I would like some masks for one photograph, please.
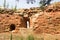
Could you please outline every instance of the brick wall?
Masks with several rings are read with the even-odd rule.
[[[20,27],[24,27],[22,28],[26,27],[25,21],[24,21],[23,17],[18,15],[19,14],[11,14],[13,15],[7,14],[0,14],[0,32],[9,31],[10,29],[10,25],[13,24],[15,25],[15,29],[19,29]]]
[[[31,16],[30,20],[30,24],[31,28],[33,28],[35,33],[52,33],[52,34],[56,33],[56,34],[60,33],[60,12],[58,11],[56,12],[44,12],[38,13],[32,16]]]

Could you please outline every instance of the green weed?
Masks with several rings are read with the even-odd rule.
[[[27,40],[34,40],[34,37],[31,35],[30,34],[27,38]]]

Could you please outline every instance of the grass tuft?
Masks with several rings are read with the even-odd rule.
[[[31,35],[30,34],[27,38],[27,40],[34,40],[34,37]]]
[[[12,34],[11,32],[10,40],[12,40]]]

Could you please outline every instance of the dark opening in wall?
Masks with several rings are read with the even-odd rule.
[[[30,21],[29,17],[24,17],[25,25],[26,23],[26,28],[30,28]]]
[[[11,24],[10,27],[10,31],[16,30],[15,29],[15,24]]]

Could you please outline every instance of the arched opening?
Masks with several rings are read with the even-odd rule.
[[[16,30],[15,29],[15,24],[11,24],[10,27],[10,31]]]
[[[25,25],[26,23],[26,28],[30,28],[30,19],[28,17],[24,17]]]

